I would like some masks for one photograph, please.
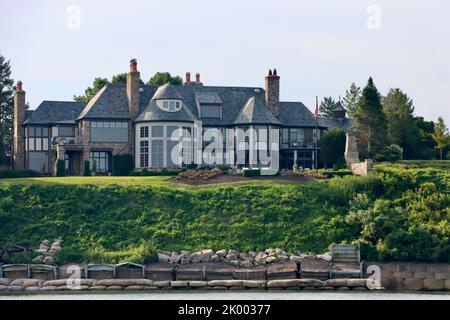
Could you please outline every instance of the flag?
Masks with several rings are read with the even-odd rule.
[[[314,118],[315,116],[316,120],[319,114],[319,109],[318,98],[316,95],[316,106],[314,114]]]

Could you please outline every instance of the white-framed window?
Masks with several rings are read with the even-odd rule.
[[[182,102],[179,100],[175,100],[171,99],[173,100],[157,100],[156,102],[158,107],[162,110],[168,112],[176,112],[180,110],[182,106]]]

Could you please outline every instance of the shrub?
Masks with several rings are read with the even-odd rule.
[[[350,170],[342,169],[340,170],[335,171],[329,170],[319,170],[319,173],[322,175],[326,176],[327,178],[340,177],[349,176],[353,175],[352,171]]]
[[[56,252],[55,257],[55,262],[60,265],[71,263],[79,263],[88,262],[86,261],[85,260],[85,254],[83,250],[77,246],[73,245],[71,246],[67,246],[63,245],[61,250]]]
[[[344,158],[345,145],[346,141],[346,134],[344,130],[340,129],[331,129],[325,132],[321,140],[321,151],[319,155],[319,158],[322,163],[328,167],[335,167],[339,169],[346,165],[344,160],[344,166],[341,166]]]
[[[403,148],[400,147],[400,146],[393,144],[391,145],[386,147],[384,153],[384,157],[387,161],[396,162],[402,160],[403,160]]]
[[[134,167],[134,161],[132,155],[128,154],[124,154],[126,155],[115,155],[113,158],[113,175],[118,176],[129,176],[132,171],[133,171]]]
[[[84,160],[84,168],[83,175],[86,176],[91,176],[90,161],[86,160],[85,162]]]
[[[58,177],[64,177],[66,174],[65,161],[60,159],[59,158],[56,162],[55,167],[56,165],[56,170],[55,170],[57,178]]]
[[[261,170],[259,169],[246,169],[244,170],[243,171],[243,176],[246,177],[251,177],[260,176],[261,174]]]
[[[42,176],[41,173],[35,171],[29,170],[22,170],[4,169],[0,169],[0,179],[4,179],[21,178],[38,177]]]

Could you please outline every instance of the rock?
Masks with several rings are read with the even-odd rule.
[[[241,268],[245,268],[249,269],[254,267],[254,264],[252,262],[248,261],[242,261],[240,262],[240,266]]]
[[[180,253],[180,255],[182,258],[189,257],[191,253],[190,251],[182,250]]]
[[[8,286],[6,285],[1,285],[0,283],[0,292],[3,291],[7,291],[8,290]]]
[[[265,288],[266,286],[266,281],[262,280],[243,280],[242,283],[243,287],[250,288]]]
[[[197,251],[199,252],[195,252],[190,255],[191,261],[193,263],[197,263],[201,262],[202,258],[202,256],[203,256],[201,251]]]
[[[181,259],[180,255],[178,253],[174,252],[173,252],[170,257],[170,258],[169,262],[172,263],[176,263],[176,264],[180,263]]]
[[[202,255],[201,262],[209,262],[211,258],[214,254],[214,251],[210,249],[204,249],[206,250],[202,250]]]
[[[328,287],[335,287],[333,288],[342,287],[346,287],[347,285],[347,279],[329,279],[325,281],[325,286]]]
[[[11,285],[9,284],[13,281],[7,278],[0,278],[0,285],[4,285],[6,286]]]
[[[297,255],[292,255],[288,258],[291,260],[295,260],[293,261],[300,262],[302,258],[302,257]]]
[[[47,251],[50,249],[46,248],[44,249],[43,247],[41,250],[41,248],[35,251],[38,253],[44,254],[49,252]]]
[[[56,289],[56,291],[68,291],[71,289],[67,286],[57,286]]]
[[[315,279],[298,279],[298,283],[299,287],[304,287],[302,288],[311,287],[320,287],[324,286],[325,283],[323,281]]]
[[[281,262],[288,262],[290,260],[289,256],[285,255],[281,254],[283,255],[279,255],[278,257],[278,261]]]
[[[266,264],[266,260],[268,256],[265,254],[259,254],[255,257],[254,264],[257,266],[261,266]]]
[[[332,261],[332,257],[330,252],[328,252],[326,253],[317,255],[317,258],[321,259],[325,261],[330,262]]]
[[[248,253],[250,257],[251,256],[253,258],[255,258],[257,254],[256,252],[252,251],[251,251]]]
[[[289,279],[287,280],[272,280],[267,282],[267,288],[282,288],[295,287],[299,287],[298,282],[299,279]]]
[[[136,286],[151,286],[155,283],[151,280],[147,279],[103,279],[105,280],[100,280],[96,282],[96,285],[105,286],[109,287],[112,286],[119,286],[126,287],[135,285]]]
[[[212,280],[207,283],[208,287],[242,287],[243,283],[243,281],[241,280]]]
[[[439,290],[443,290],[444,288],[444,280],[437,279],[433,278],[423,279],[423,286],[424,290],[428,290],[432,291]]]
[[[238,267],[240,264],[239,260],[230,260],[228,263],[231,265]]]
[[[210,261],[213,262],[218,263],[222,261],[222,258],[216,254],[214,254],[213,256],[212,254]]]
[[[38,279],[16,279],[10,283],[10,286],[16,286],[27,287],[36,286],[41,287],[44,282],[44,280]]]
[[[41,242],[41,246],[45,246],[49,247],[49,240],[46,239]]]
[[[170,287],[170,281],[156,281],[152,284],[155,286],[160,287],[158,288]]]
[[[125,287],[124,290],[131,291],[137,291],[142,290],[145,288],[142,286],[133,285],[131,286]]]
[[[54,258],[50,256],[46,256],[43,260],[43,263],[48,265],[52,265],[55,264]]]
[[[48,286],[72,286],[76,284],[77,283],[79,285],[83,285],[92,286],[96,284],[97,280],[93,279],[76,279],[68,278],[70,279],[65,279],[53,280],[45,281],[42,285],[43,287]]]
[[[40,291],[56,291],[57,287],[55,286],[44,286],[40,288]]]
[[[238,253],[234,250],[229,250],[228,255],[227,253],[226,260],[228,261],[237,260],[238,258]]]
[[[44,256],[42,255],[40,255],[38,256],[33,259],[32,258],[32,263],[39,264],[43,263],[44,259]]]
[[[170,258],[170,256],[166,254],[162,253],[157,253],[159,263],[160,262],[169,262]]]
[[[189,258],[183,258],[180,260],[180,264],[184,265],[189,264],[191,263],[191,259]]]
[[[274,252],[274,249],[268,248],[270,249],[267,249],[263,252],[268,255],[269,255]]]
[[[9,286],[8,289],[8,291],[24,291],[25,288],[22,286]]]
[[[274,263],[278,262],[278,258],[275,256],[269,256],[268,258],[267,256],[266,262],[267,264]]]
[[[225,258],[227,256],[228,252],[228,250],[220,250],[216,252],[216,255],[221,258]]]
[[[187,281],[171,281],[170,286],[173,288],[188,288],[189,286],[189,282]]]
[[[366,287],[367,285],[367,279],[347,279],[347,286],[351,288],[360,287]]]
[[[205,281],[189,281],[189,287],[196,288],[200,288],[207,287],[207,282]]]

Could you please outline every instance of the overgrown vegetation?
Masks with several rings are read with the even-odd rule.
[[[255,183],[195,188],[180,188],[167,185],[121,185],[25,185],[0,186],[0,239],[6,243],[35,246],[43,239],[64,238],[63,250],[58,256],[58,262],[121,262],[126,260],[137,262],[152,261],[156,250],[187,250],[234,248],[238,250],[259,250],[271,247],[281,247],[291,251],[323,252],[333,243],[360,242],[364,259],[427,261],[450,261],[450,170],[435,168],[396,168],[385,165],[377,167],[374,174],[368,177],[343,176],[321,181],[297,184]]]

